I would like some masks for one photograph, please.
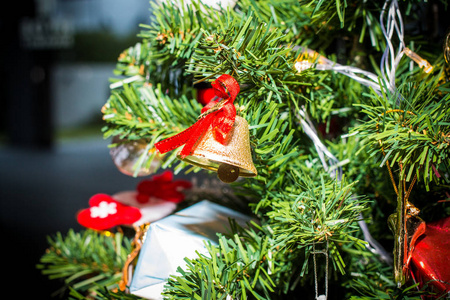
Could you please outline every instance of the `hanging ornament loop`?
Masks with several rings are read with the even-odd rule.
[[[214,100],[207,104],[202,110],[197,122],[190,127],[176,135],[161,141],[155,144],[156,149],[161,153],[165,153],[181,146],[185,145],[179,154],[182,159],[191,154],[194,150],[196,146],[211,125],[214,133],[214,137],[220,144],[225,144],[229,134],[233,127],[236,115],[236,109],[233,103],[240,90],[238,82],[231,76],[227,74],[223,74],[212,83],[216,96],[221,100]]]

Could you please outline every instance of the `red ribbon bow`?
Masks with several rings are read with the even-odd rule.
[[[149,202],[151,196],[160,199],[176,203],[182,202],[185,198],[185,194],[180,190],[192,188],[192,184],[188,181],[182,180],[173,180],[173,173],[170,171],[166,171],[160,175],[155,175],[150,179],[141,181],[137,186],[137,193],[136,200],[140,203],[145,203]]]
[[[233,126],[236,115],[236,110],[233,103],[240,90],[239,84],[231,75],[223,74],[211,84],[214,89],[215,95],[222,99],[210,101],[201,111],[201,114],[197,122],[190,127],[176,135],[159,142],[155,144],[156,149],[161,153],[165,153],[179,147],[184,144],[185,145],[179,154],[183,158],[191,154],[194,150],[196,146],[210,126],[212,126],[214,137],[220,144],[225,144],[228,136]]]

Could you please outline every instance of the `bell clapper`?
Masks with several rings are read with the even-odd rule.
[[[221,163],[217,171],[218,177],[220,180],[226,183],[230,183],[236,181],[239,176],[239,167],[238,167],[224,163]]]

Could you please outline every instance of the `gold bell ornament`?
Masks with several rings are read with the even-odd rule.
[[[239,91],[239,86],[236,80],[232,76],[225,74],[218,78],[212,83],[215,93],[221,100],[217,100],[211,101],[202,109],[202,113],[195,124],[178,134],[155,144],[156,148],[161,154],[184,145],[183,149],[178,153],[178,157],[182,160],[199,167],[217,172],[219,179],[226,183],[234,182],[239,177],[253,177],[258,174],[252,160],[249,139],[249,130],[247,121],[243,118],[236,115],[236,109],[233,102]]]
[[[252,160],[249,138],[249,127],[247,122],[243,117],[236,116],[234,124],[228,140],[223,144],[218,141],[214,138],[213,128],[210,126],[204,136],[195,148],[193,152],[182,160],[199,167],[217,172],[220,180],[226,183],[234,182],[239,176],[244,177],[253,177],[258,174]]]

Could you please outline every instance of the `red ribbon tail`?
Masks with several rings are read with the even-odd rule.
[[[211,124],[213,119],[213,114],[211,114],[201,119],[196,123],[195,122],[195,126],[194,130],[190,133],[190,136],[188,140],[185,144],[185,145],[179,154],[182,159],[191,154],[195,148],[198,142],[199,142],[206,132]]]
[[[189,128],[174,136],[159,142],[155,144],[156,149],[161,153],[165,153],[179,147],[184,144],[184,148],[180,151],[179,155],[184,158],[192,153],[193,149],[204,134],[212,122],[213,114],[210,114],[201,119]]]
[[[194,125],[176,135],[161,141],[155,144],[156,149],[161,153],[165,153],[179,147],[184,144],[186,143],[190,136],[192,131],[194,130],[195,124]]]

